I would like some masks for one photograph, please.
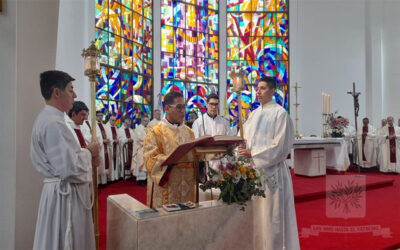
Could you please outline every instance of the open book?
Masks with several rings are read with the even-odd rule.
[[[164,162],[161,166],[170,165],[176,163],[195,147],[203,147],[222,146],[226,147],[231,145],[234,146],[239,144],[244,141],[241,137],[237,136],[228,136],[219,135],[215,136],[203,136],[189,142],[181,144],[172,152]]]

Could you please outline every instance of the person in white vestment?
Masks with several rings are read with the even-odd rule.
[[[254,230],[263,233],[257,241],[263,243],[254,249],[266,249],[270,250],[287,249],[293,250],[300,249],[294,201],[293,189],[290,171],[285,161],[292,148],[294,140],[294,130],[292,121],[285,109],[273,101],[273,97],[276,87],[276,83],[273,77],[262,77],[258,83],[256,95],[257,99],[260,103],[260,107],[253,111],[243,126],[244,132],[245,143],[240,145],[238,149],[239,156],[251,157],[256,168],[263,173],[262,177],[265,191],[266,198],[262,199],[257,203],[255,202],[254,212],[255,216],[254,221]]]
[[[112,157],[111,159],[112,152],[111,141],[112,140],[108,139],[105,127],[103,124],[103,118],[104,114],[100,111],[96,111],[96,131],[98,138],[98,142],[101,143],[101,149],[100,156],[102,160],[100,165],[98,168],[98,182],[99,188],[103,188],[106,186],[107,182],[107,178],[110,167],[112,163]],[[91,131],[87,131],[85,132],[89,132]]]
[[[84,103],[80,101],[75,101],[71,110],[68,111],[68,116],[66,116],[65,120],[75,138],[82,148],[85,148],[87,144],[91,142],[91,134],[88,134],[84,131],[86,126],[88,125],[84,125],[84,122],[88,114],[89,110],[85,103]]]
[[[230,126],[229,122],[224,118],[218,114],[219,96],[213,93],[207,96],[207,112],[199,116],[194,122],[192,128],[196,138],[206,135],[212,135],[210,136],[221,135],[230,135]]]
[[[119,129],[118,140],[119,138],[121,148],[120,150],[122,163],[123,165],[123,170],[120,175],[123,179],[125,176],[125,171],[129,171],[129,174],[131,174],[130,169],[131,169],[132,157],[134,141],[134,133],[131,127],[132,122],[128,119],[124,119],[124,126]]]
[[[376,129],[376,152],[377,158],[376,156],[377,161],[377,165],[379,165],[380,153],[380,147],[379,143],[381,142],[380,138],[385,134],[385,128],[387,124],[387,120],[386,119],[382,119],[381,122],[381,127]]]
[[[160,122],[161,122],[161,110],[159,109],[155,109],[154,114],[154,119],[151,120],[148,126],[151,127],[155,126],[156,125]]]
[[[149,121],[149,117],[142,117],[140,125],[136,127],[134,135],[134,140],[133,153],[132,158],[131,171],[136,178],[137,182],[141,185],[146,186],[147,184],[147,171],[145,165],[144,167],[143,153],[143,149],[144,139],[145,139]]]
[[[231,131],[229,121],[224,118],[218,114],[219,96],[213,93],[207,96],[207,102],[206,106],[207,108],[207,112],[199,116],[194,122],[192,126],[192,129],[196,138],[207,135],[211,136],[222,135],[231,135]],[[217,170],[220,162],[219,160],[213,160],[209,162],[209,166],[215,170]]]
[[[386,173],[400,173],[400,128],[394,125],[393,117],[389,116],[387,119],[387,124],[384,128],[380,130],[379,134],[377,137],[377,141],[379,149],[379,153],[378,162],[380,171]]]
[[[376,156],[376,131],[375,127],[370,124],[369,123],[369,119],[364,117],[363,122],[363,126],[358,130],[358,134],[357,137],[359,153],[358,154],[358,163],[361,167],[365,168],[369,168],[373,167],[377,165]]]
[[[61,71],[52,70],[41,73],[40,78],[40,86],[42,95],[45,99],[46,105],[35,120],[32,132],[30,154],[33,166],[45,179],[39,206],[33,249],[95,249],[94,227],[92,218],[91,179],[92,173],[91,166],[99,163],[99,143],[88,143],[85,149],[80,146],[65,122],[64,113],[72,108],[76,96],[72,84],[73,78],[66,73]]]
[[[109,119],[108,123],[105,125],[105,129],[107,134],[107,139],[108,137],[111,141],[109,145],[111,154],[110,156],[111,162],[110,166],[108,170],[108,180],[111,181],[117,181],[120,177],[120,173],[122,170],[122,166],[120,154],[120,147],[118,137],[118,133],[119,129],[116,125],[116,115],[112,114]]]

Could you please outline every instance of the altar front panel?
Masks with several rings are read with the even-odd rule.
[[[248,202],[245,211],[241,211],[239,205],[227,205],[215,200],[200,202],[200,207],[194,209],[171,212],[166,212],[162,208],[158,209],[159,214],[154,217],[143,219],[137,218],[133,211],[143,209],[145,206],[133,198],[126,194],[117,195],[109,196],[107,202],[107,249],[224,249],[256,249],[256,246],[262,245],[260,236],[261,232],[254,230],[260,222],[260,218],[255,217],[254,213],[256,206],[260,204],[260,199],[256,198],[255,200]]]

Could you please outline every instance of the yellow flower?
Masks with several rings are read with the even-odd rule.
[[[219,185],[222,184],[222,180],[218,180],[217,182]]]
[[[247,169],[247,168],[243,166],[239,168],[239,170],[242,176],[243,175],[246,173]]]
[[[253,172],[250,172],[248,176],[250,179],[254,179],[255,176],[254,176]]]
[[[232,177],[234,177],[235,178],[237,174],[236,175],[236,171],[232,172]]]
[[[228,179],[229,178],[229,174],[227,172],[223,172],[223,177],[224,179]]]

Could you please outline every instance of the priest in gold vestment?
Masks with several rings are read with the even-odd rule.
[[[164,109],[167,115],[158,124],[148,130],[144,143],[143,150],[143,156],[148,175],[147,186],[147,205],[150,207],[159,207],[165,204],[190,201],[194,201],[195,197],[195,180],[193,163],[188,159],[180,159],[180,162],[187,162],[166,166],[161,165],[167,158],[170,153],[174,151],[179,144],[188,142],[194,139],[194,134],[192,130],[183,123],[185,115],[186,105],[183,98],[183,95],[177,92],[169,92],[164,99]]]

